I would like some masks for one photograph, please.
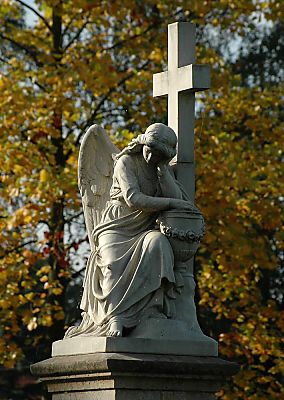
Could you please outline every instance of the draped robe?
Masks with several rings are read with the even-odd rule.
[[[67,331],[65,337],[90,334],[96,336],[105,336],[113,322],[120,322],[124,328],[131,328],[137,326],[142,319],[159,315],[164,318],[172,317],[174,313],[173,290],[176,284],[173,253],[169,240],[154,226],[159,211],[169,209],[169,199],[162,197],[156,169],[149,168],[143,157],[142,153],[130,155],[123,155],[116,162],[114,169],[113,182],[110,194],[111,199],[104,212],[101,222],[95,229],[92,235],[95,245],[95,250],[91,253],[87,265],[81,306],[83,319],[79,326],[70,327]]]

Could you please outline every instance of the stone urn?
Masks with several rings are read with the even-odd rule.
[[[205,226],[204,219],[201,213],[196,208],[196,211],[176,210],[165,211],[160,214],[157,221],[159,225],[161,233],[165,235],[171,243],[176,261],[184,262],[190,260],[195,254],[205,233]]]

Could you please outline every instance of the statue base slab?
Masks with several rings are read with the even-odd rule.
[[[211,400],[215,399],[215,393],[224,385],[228,378],[238,372],[238,365],[215,357],[176,356],[151,354],[109,353],[93,353],[80,355],[58,356],[42,361],[31,366],[31,372],[44,383],[53,400],[178,400]]]
[[[160,354],[181,355],[204,356],[218,356],[218,345],[216,341],[204,335],[188,340],[178,340],[139,338],[129,337],[103,337],[85,336],[81,335],[73,338],[67,338],[53,343],[52,350],[52,357],[60,356],[86,354],[101,353],[129,353]]]

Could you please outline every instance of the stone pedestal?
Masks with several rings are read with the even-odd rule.
[[[132,353],[155,354],[178,355],[209,356],[218,356],[218,343],[211,338],[200,334],[191,335],[190,340],[185,335],[183,339],[157,339],[143,338],[144,327],[141,323],[141,331],[137,330],[137,334],[141,333],[141,337],[98,337],[83,335],[72,338],[68,338],[54,342],[52,346],[52,357],[61,356],[98,353]],[[151,329],[164,333],[163,319],[159,325],[152,325]],[[178,324],[173,324],[172,331],[172,338],[175,332],[180,332]],[[164,332],[168,334],[169,328],[167,323]],[[175,326],[176,331],[173,330]]]
[[[30,366],[32,373],[36,376],[47,386],[48,392],[52,394],[52,400],[175,400],[211,400],[215,399],[214,393],[222,387],[227,379],[238,371],[238,364],[224,361],[216,357],[209,357],[128,353],[94,353],[90,354],[67,355],[56,356]]]

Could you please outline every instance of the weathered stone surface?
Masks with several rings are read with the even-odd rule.
[[[196,30],[195,25],[187,22],[179,22],[168,25],[168,70],[153,76],[153,97],[168,95],[168,124],[178,134],[178,144],[176,174],[178,180],[183,186],[192,200],[194,200],[195,193],[194,138],[195,112],[195,91],[204,90],[210,87],[210,71],[208,66],[195,65],[196,60],[195,49]],[[184,277],[184,288],[181,294],[176,300],[176,307],[178,311],[178,319],[182,314],[184,319],[190,326],[194,323],[198,330],[199,326],[194,308],[194,293],[191,289],[193,282],[191,278]],[[188,271],[193,269],[193,261],[189,260]]]
[[[88,336],[90,340],[58,342],[53,347],[53,355],[78,354],[101,351],[125,351],[164,354],[214,356],[218,354],[217,343],[203,334],[198,323],[194,301],[194,281],[192,260],[205,232],[203,215],[194,204],[194,125],[195,91],[207,89],[210,85],[209,66],[195,65],[195,25],[183,22],[168,25],[168,71],[154,77],[154,95],[169,94],[169,126],[159,123],[151,124],[145,132],[134,139],[121,151],[112,144],[105,130],[96,124],[89,128],[83,138],[80,149],[78,165],[78,182],[82,199],[85,220],[92,252],[87,263],[81,302],[82,318],[80,325],[70,327],[65,333],[65,339]],[[160,344],[148,340],[146,347],[141,341],[130,342],[99,340],[93,337],[122,337],[129,338],[163,340]],[[170,162],[177,155],[176,176],[172,169]]]
[[[169,340],[160,338],[154,339],[143,338],[143,334],[147,331],[147,326],[141,326],[141,331],[136,332],[137,335],[141,334],[141,337],[119,337],[115,338],[111,337],[105,337],[83,336],[61,340],[53,343],[52,356],[58,356],[84,354],[122,352],[136,353],[155,354],[190,355],[218,356],[218,346],[216,341],[204,335],[192,336],[190,340],[182,339]],[[153,334],[163,332],[163,326],[157,326],[153,330]],[[176,321],[172,326],[173,331],[176,327]],[[163,321],[159,321],[159,325],[163,325]]]
[[[115,147],[111,145],[107,134],[101,127],[94,125],[86,132],[80,150],[78,176],[86,223],[92,250],[86,268],[83,294],[80,307],[83,311],[81,325],[70,327],[65,334],[66,338],[88,335],[99,337],[112,336],[127,336],[130,329],[145,327],[144,338],[157,338],[161,336],[155,328],[151,330],[152,318],[159,319],[162,326],[164,318],[170,320],[169,324],[177,323],[169,335],[170,329],[164,329],[170,339],[178,339],[179,320],[186,323],[185,331],[190,332],[192,325],[198,325],[194,306],[188,307],[176,317],[176,303],[189,286],[186,282],[187,267],[186,262],[193,257],[204,234],[204,221],[201,212],[197,209],[176,178],[168,162],[176,153],[177,137],[172,129],[161,123],[156,123],[149,126],[144,134],[140,135],[118,154],[114,166],[112,156]],[[204,342],[204,336],[200,329],[200,341]],[[185,148],[193,146],[193,142],[187,142]],[[190,290],[190,294],[193,302],[194,291]],[[215,355],[216,351],[209,351],[208,355]],[[107,175],[112,184],[108,187]],[[161,216],[159,226],[155,222]],[[190,350],[190,354],[198,354]],[[199,355],[205,355],[203,350]]]
[[[178,179],[183,185],[193,200],[194,198],[194,173],[192,174],[194,168],[190,164],[194,164],[194,127],[195,105],[195,92],[208,89],[210,86],[210,68],[206,65],[195,65],[196,58],[195,51],[195,42],[196,34],[195,25],[187,22],[179,22],[168,25],[168,70],[157,74],[153,74],[153,97],[168,95],[168,124],[178,134],[177,175]],[[188,166],[188,174],[184,174],[179,170]]]
[[[214,400],[214,394],[224,383],[227,378],[237,372],[238,366],[215,357],[201,357],[119,353],[97,353],[86,355],[59,356],[34,364],[31,368],[32,373],[40,378],[47,386],[53,400],[102,400],[107,399],[140,400],[183,400],[187,399],[194,400]]]

